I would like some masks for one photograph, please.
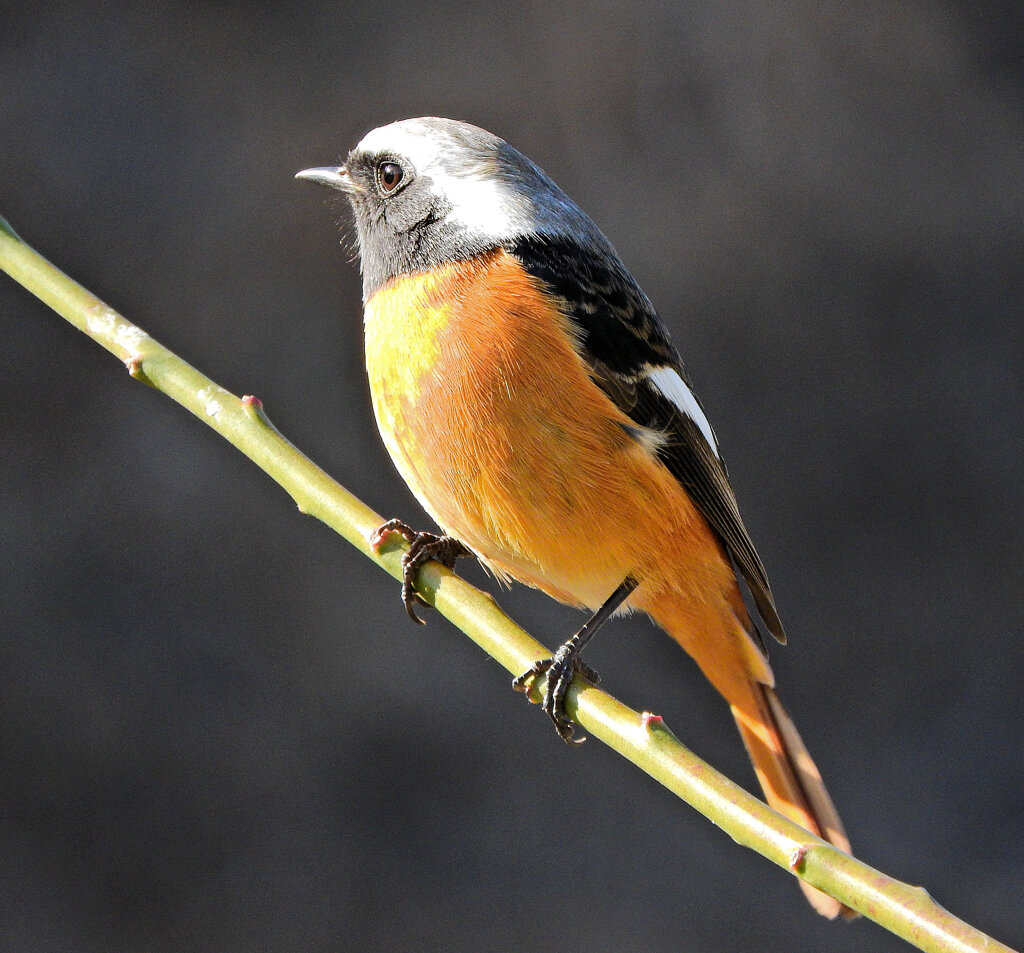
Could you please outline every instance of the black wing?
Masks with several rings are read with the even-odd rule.
[[[655,309],[617,259],[607,259],[565,238],[536,237],[518,240],[507,249],[566,303],[566,312],[578,330],[581,356],[587,363],[595,383],[641,428],[659,435],[656,454],[687,491],[722,542],[737,571],[745,581],[767,631],[780,642],[786,641],[765,571],[745,527],[723,462],[693,416],[666,396],[650,379],[650,372],[662,368],[674,370],[689,389],[680,359]]]

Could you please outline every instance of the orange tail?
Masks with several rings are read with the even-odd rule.
[[[731,708],[768,803],[777,811],[848,854],[850,845],[836,810],[818,772],[792,721],[783,708],[773,688],[761,684],[753,686],[758,711],[744,711],[734,704]],[[825,917],[834,918],[841,913],[846,918],[857,916],[856,912],[802,881],[800,885],[812,906]]]
[[[732,604],[693,605],[670,591],[652,595],[641,593],[641,606],[692,656],[707,677],[729,703],[769,805],[793,821],[847,853],[851,847],[818,770],[773,689],[774,678],[761,645],[748,632],[752,627],[737,588],[732,595]],[[854,917],[856,912],[801,881],[801,886],[815,910],[827,917]]]

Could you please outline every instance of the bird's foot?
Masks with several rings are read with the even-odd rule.
[[[427,607],[432,607],[415,589],[415,580],[419,569],[427,562],[434,560],[449,569],[453,568],[457,559],[473,553],[455,537],[415,531],[401,520],[393,519],[380,526],[369,539],[375,551],[379,550],[387,536],[394,533],[402,536],[409,545],[408,551],[402,556],[401,563],[403,572],[402,589],[402,601],[410,618],[418,624],[426,624],[416,613],[417,604]]]
[[[565,697],[575,675],[579,674],[586,682],[596,686],[600,681],[600,676],[579,657],[580,648],[573,638],[558,649],[553,657],[536,662],[530,669],[513,680],[512,689],[528,694],[537,678],[546,675],[546,683],[541,708],[550,718],[562,740],[569,744],[582,744],[586,737],[574,737],[574,724],[565,711]]]

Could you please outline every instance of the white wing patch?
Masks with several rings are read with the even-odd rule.
[[[694,395],[675,369],[665,366],[658,367],[648,364],[644,369],[646,377],[663,396],[670,401],[696,424],[715,455],[719,456],[717,441],[713,430]]]

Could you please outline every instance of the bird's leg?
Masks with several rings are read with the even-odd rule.
[[[564,705],[565,696],[575,674],[580,674],[583,679],[596,686],[600,680],[598,674],[581,660],[580,655],[584,647],[608,618],[613,614],[638,586],[638,580],[628,575],[609,598],[577,632],[558,649],[552,657],[537,662],[526,672],[514,679],[512,684],[513,690],[528,693],[537,677],[546,674],[546,684],[542,708],[552,721],[560,737],[567,743],[578,744],[584,741],[584,737],[574,738],[574,725],[565,712]]]
[[[427,607],[431,606],[417,592],[414,584],[417,573],[423,564],[434,559],[449,569],[453,568],[458,558],[474,555],[467,547],[454,537],[412,530],[407,524],[397,519],[392,519],[380,526],[371,537],[370,542],[374,549],[378,550],[387,536],[392,533],[400,534],[409,544],[409,550],[402,555],[401,563],[403,572],[402,591],[402,601],[411,619],[418,624],[425,624],[415,611],[417,603]]]

